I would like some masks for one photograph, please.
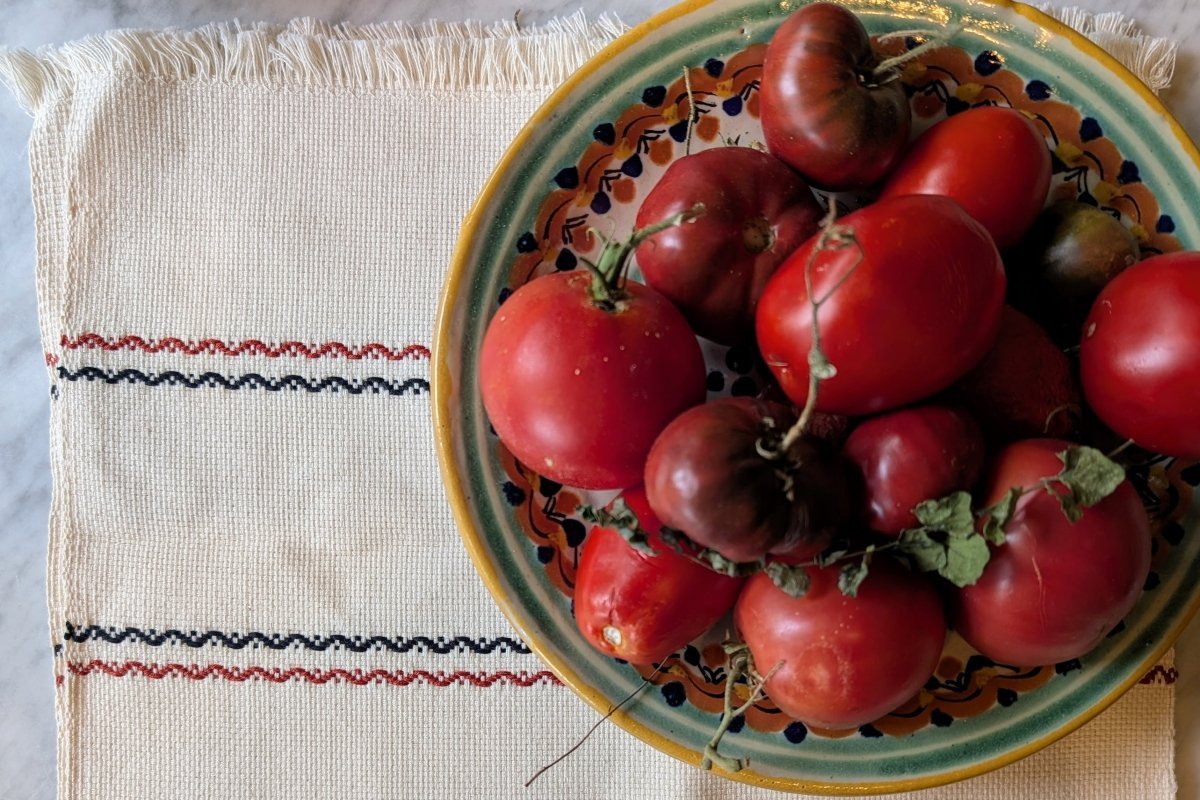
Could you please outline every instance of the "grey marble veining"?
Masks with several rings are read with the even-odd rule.
[[[37,323],[34,277],[34,240],[27,160],[27,139],[31,124],[10,97],[0,96],[0,214],[4,224],[0,238],[0,461],[0,643],[5,657],[0,659],[0,798],[7,800],[47,800],[54,797],[54,731],[50,633],[47,628],[45,592],[46,524],[50,495],[48,440],[48,383]],[[631,25],[670,5],[669,0],[529,0],[525,2],[475,0],[447,3],[430,0],[183,0],[168,4],[152,0],[10,0],[0,4],[0,43],[31,48],[60,43],[113,28],[191,27],[214,21],[232,20],[284,22],[299,15],[359,23],[396,19],[511,19],[519,9],[522,24],[536,24],[583,9],[592,16],[608,11]],[[1095,12],[1119,10],[1139,20],[1146,34],[1173,37],[1182,42],[1174,86],[1162,97],[1193,137],[1200,139],[1200,98],[1191,82],[1200,66],[1200,3],[1195,0],[1071,0],[1070,4]],[[1177,696],[1179,800],[1200,800],[1200,620],[1193,623],[1178,644],[1177,659],[1183,669]]]

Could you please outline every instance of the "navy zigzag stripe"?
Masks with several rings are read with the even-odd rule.
[[[400,381],[391,381],[385,378],[372,376],[359,380],[334,376],[311,380],[298,375],[288,375],[278,379],[268,378],[256,373],[250,373],[236,377],[228,377],[219,373],[207,372],[197,375],[171,371],[155,374],[144,373],[137,369],[105,370],[94,367],[83,367],[73,372],[61,366],[57,370],[58,377],[70,381],[100,381],[107,384],[142,384],[153,387],[164,385],[192,388],[263,389],[270,391],[307,391],[313,393],[329,390],[357,395],[365,393],[399,395],[429,393],[430,383],[422,378],[411,378]]]
[[[129,640],[151,646],[182,645],[194,648],[215,645],[237,650],[248,647],[281,650],[292,648],[320,651],[332,649],[360,653],[370,651],[386,651],[403,654],[412,651],[442,654],[471,652],[483,655],[495,652],[529,654],[530,648],[522,641],[506,636],[490,638],[428,636],[398,637],[345,635],[340,634],[316,635],[251,632],[192,631],[105,627],[90,625],[80,628],[67,621],[64,637],[69,642],[82,643],[95,640],[117,645]]]

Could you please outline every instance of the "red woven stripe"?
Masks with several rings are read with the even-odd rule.
[[[1171,685],[1176,683],[1178,679],[1178,670],[1174,667],[1167,668],[1162,665],[1156,665],[1138,681],[1142,685],[1161,684]]]
[[[404,671],[345,669],[268,668],[257,666],[241,667],[216,664],[198,665],[145,663],[137,661],[113,662],[96,659],[87,662],[67,662],[67,668],[72,674],[82,677],[101,674],[119,678],[134,675],[152,679],[181,678],[192,680],[221,679],[234,682],[257,681],[261,680],[279,684],[300,681],[316,684],[345,683],[355,685],[386,684],[396,686],[406,686],[413,683],[422,683],[443,687],[459,684],[487,687],[499,684],[527,687],[539,684],[555,685],[561,682],[549,671],[532,672],[503,670],[492,672],[455,671],[451,672],[422,670]]]
[[[114,351],[125,350],[152,353],[164,352],[191,355],[214,355],[237,356],[245,354],[269,357],[342,358],[351,360],[372,359],[400,360],[409,359],[429,359],[431,354],[427,346],[412,343],[400,349],[390,348],[378,342],[359,346],[349,346],[340,342],[328,342],[318,345],[289,340],[274,346],[253,338],[232,344],[216,339],[205,339],[198,342],[171,337],[148,340],[136,335],[129,335],[116,338],[107,338],[95,333],[86,333],[74,339],[63,334],[60,341],[62,347],[72,350],[81,348]]]

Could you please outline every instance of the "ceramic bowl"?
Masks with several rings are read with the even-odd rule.
[[[547,101],[511,145],[466,222],[444,292],[437,330],[433,392],[441,463],[447,492],[468,550],[496,601],[532,647],[571,688],[604,713],[651,675],[591,650],[575,629],[570,604],[578,548],[587,530],[576,513],[582,493],[540,478],[508,455],[488,426],[476,377],[481,340],[489,320],[508,293],[539,274],[575,267],[598,246],[588,228],[619,235],[630,231],[639,201],[670,162],[684,153],[689,101],[682,71],[687,68],[698,115],[689,146],[693,149],[760,140],[757,85],[765,43],[796,1],[725,0],[682,4],[633,29],[584,67]],[[1077,662],[1038,667],[992,663],[951,635],[937,672],[916,699],[890,715],[853,731],[819,731],[787,718],[765,700],[751,710],[724,748],[753,765],[732,778],[785,790],[838,794],[874,793],[927,787],[975,775],[1023,757],[1079,727],[1139,681],[1171,679],[1152,668],[1200,605],[1200,536],[1193,502],[1200,466],[1155,458],[1131,471],[1155,522],[1153,572],[1136,610],[1099,647]],[[1014,106],[1031,114],[1056,155],[1050,198],[1083,197],[1122,216],[1148,253],[1200,247],[1200,218],[1190,212],[1200,192],[1200,153],[1152,94],[1113,59],[1083,38],[1027,5],[973,0],[847,1],[872,33],[962,25],[951,46],[919,57],[905,68],[917,133],[943,116],[983,103]],[[718,639],[700,641],[669,658],[648,692],[612,719],[629,732],[671,755],[697,764],[719,716],[726,667]],[[754,392],[758,384],[747,352],[709,346],[711,394]],[[897,51],[915,44],[901,36],[889,41]]]

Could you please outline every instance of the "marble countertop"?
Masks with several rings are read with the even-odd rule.
[[[39,335],[34,270],[34,228],[26,150],[31,123],[11,98],[0,98],[0,213],[6,234],[0,239],[0,355],[4,378],[0,383],[0,634],[6,657],[0,660],[0,797],[9,800],[46,800],[55,796],[55,731],[50,639],[46,621],[45,568],[51,479],[48,447],[49,387]],[[138,0],[8,0],[0,4],[0,44],[32,48],[64,42],[114,28],[190,27],[223,20],[284,22],[299,15],[358,23],[396,19],[494,20],[519,16],[521,23],[535,24],[582,9],[592,16],[608,11],[631,25],[672,4],[670,0],[465,0],[452,3],[417,0],[183,0],[172,3]],[[1175,85],[1161,96],[1194,139],[1200,141],[1200,96],[1189,83],[1200,66],[1200,42],[1188,35],[1200,29],[1200,4],[1191,0],[1067,0],[1071,4],[1092,12],[1121,11],[1138,20],[1146,35],[1177,37],[1181,42]],[[1178,800],[1200,800],[1200,669],[1200,619],[1194,621],[1176,646],[1181,669],[1176,712]]]

